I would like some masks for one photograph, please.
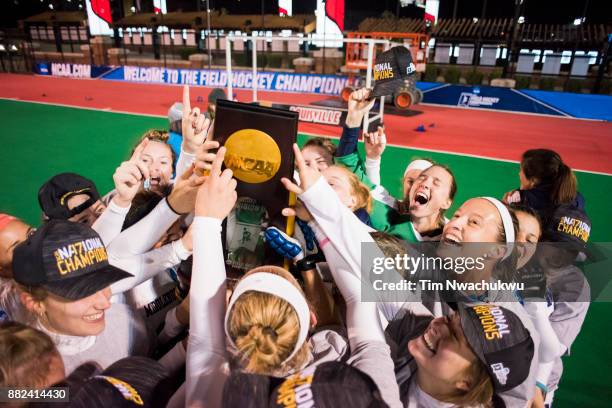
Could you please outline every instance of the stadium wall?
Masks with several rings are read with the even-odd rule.
[[[595,95],[529,90],[518,90],[500,87],[456,85],[425,82],[418,82],[417,85],[424,93],[423,103],[470,108],[479,108],[597,120],[612,121],[612,96]],[[146,67],[124,66],[113,67],[82,64],[38,63],[35,67],[36,74],[78,78],[89,78],[147,83],[219,87],[227,87],[227,74],[225,70],[211,70],[175,69],[159,67]],[[259,72],[257,78],[259,90],[317,94],[333,96],[337,96],[348,83],[348,77],[335,75],[302,74],[279,72]],[[252,89],[253,76],[251,71],[241,70],[233,70],[233,87],[237,89]]]

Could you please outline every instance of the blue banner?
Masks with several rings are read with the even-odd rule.
[[[471,108],[477,108],[602,120],[612,121],[612,97],[604,95],[590,95],[529,90],[518,90],[500,87],[456,85],[430,82],[417,82],[417,87],[424,92],[424,103],[447,105]],[[227,88],[228,76],[226,70],[209,70],[177,69],[158,67],[146,67],[124,66],[114,67],[83,64],[53,63],[44,62],[35,64],[35,72],[40,75],[49,75],[73,78],[95,78],[145,83],[169,84]],[[332,75],[304,74],[277,72],[257,72],[257,86],[258,90],[316,94],[338,96],[348,83],[348,76]],[[253,89],[253,71],[235,69],[232,73],[232,86],[236,89]]]
[[[34,68],[36,73],[40,75],[48,75],[73,78],[97,78],[112,69],[110,66],[100,66],[85,64],[59,63],[54,63],[45,62],[43,63],[37,63]]]
[[[443,86],[444,84],[434,82],[430,82],[418,81],[416,83],[417,88],[424,92],[437,87]]]
[[[521,92],[530,96],[570,115],[574,117],[612,121],[612,96],[606,95],[579,94],[573,93],[564,93],[551,91],[529,90],[522,90]]]
[[[41,75],[51,75],[50,66],[50,64],[45,62],[46,63],[36,63],[34,67],[34,70],[36,74]]]
[[[439,88],[433,88],[429,90],[425,91],[423,102],[427,103],[459,106],[469,108],[481,108],[543,114],[561,116],[570,116],[563,112],[536,99],[510,88],[483,86],[473,86],[451,85],[440,84]]]
[[[130,82],[171,84],[214,87],[227,87],[228,77],[226,70],[206,70],[177,69],[158,67],[145,67],[125,66],[120,67],[105,75],[102,79],[131,81]],[[277,72],[257,72],[257,86],[258,90],[335,95],[339,95],[349,79],[345,76],[285,73]],[[253,89],[253,78],[252,71],[240,70],[233,70],[232,75],[232,87],[238,89]]]

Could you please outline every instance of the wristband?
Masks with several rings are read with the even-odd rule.
[[[543,396],[545,400],[546,395],[548,391],[548,390],[547,386],[543,384],[538,381],[536,381],[536,387],[540,389],[543,395]]]
[[[175,213],[175,214],[180,216],[185,214],[180,213],[174,209],[170,203],[170,202],[167,196],[166,198],[166,202],[171,211]]]
[[[322,248],[331,241],[330,240],[328,237],[326,237],[320,241],[319,246],[321,248]]]
[[[301,274],[303,272],[316,268],[316,264],[320,262],[324,261],[324,257],[321,253],[317,253],[308,256],[297,262],[296,265],[297,272]]]

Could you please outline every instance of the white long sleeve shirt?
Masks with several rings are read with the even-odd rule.
[[[325,255],[335,282],[343,296],[346,304],[346,320],[351,356],[347,362],[370,376],[377,386],[384,400],[389,406],[398,408],[402,406],[399,396],[399,389],[395,377],[394,366],[389,347],[386,343],[383,329],[377,311],[376,303],[370,302],[360,302],[361,285],[360,270],[351,271],[343,257],[339,253],[332,243],[323,241],[322,249]],[[362,222],[355,217],[356,221],[366,227]],[[356,246],[361,244],[357,241],[353,241]]]
[[[358,220],[350,210],[339,201],[336,194],[322,176],[318,181],[305,192],[300,195],[300,199],[307,207],[316,221],[315,234],[320,229],[321,233],[331,241],[347,263],[350,271],[361,271],[362,243],[375,243],[370,233],[375,231]],[[430,315],[429,311],[418,301],[420,297],[416,294],[402,293],[398,291],[392,293],[384,292],[384,301],[379,293],[375,292],[367,277],[358,274],[359,278],[366,281],[361,290],[368,289],[368,296],[379,298],[377,304],[383,328],[390,322],[400,310],[410,309],[414,315]],[[383,252],[375,245],[370,245],[369,249],[374,251],[376,257],[384,257]],[[399,273],[393,278],[403,279]],[[320,243],[326,238],[317,237]]]
[[[138,255],[150,250],[155,244],[180,216],[171,210],[167,202],[167,198],[163,198],[153,210],[142,219],[132,226],[122,232],[108,245],[107,250],[110,256],[117,258],[125,258],[131,255]]]
[[[105,246],[108,246],[120,233],[126,216],[130,210],[130,206],[126,207],[120,207],[111,200],[108,204],[105,210],[92,225],[92,229],[96,231],[100,236]]]
[[[186,407],[221,407],[223,388],[229,372],[223,321],[226,309],[226,274],[221,237],[221,220],[203,217],[195,217],[192,225],[194,238],[193,268],[190,293],[190,332],[187,349],[186,396]]]
[[[555,361],[563,355],[566,350],[566,348],[559,340],[553,328],[549,319],[549,311],[546,302],[536,301],[531,302],[526,300],[524,307],[527,312],[540,336],[539,354],[539,362],[536,377],[536,381],[543,386],[547,386]]]
[[[132,289],[155,276],[168,268],[176,266],[183,260],[187,259],[192,254],[183,245],[180,239],[164,246],[146,252],[142,254],[137,254],[120,257],[113,253],[109,253],[109,263],[114,266],[134,275],[133,277],[121,280],[111,285],[113,296]],[[142,301],[146,302],[147,298]]]
[[[380,169],[381,159],[373,159],[366,157],[365,162],[365,168],[367,176],[373,184],[377,185],[381,185]]]
[[[340,202],[337,195],[322,177],[300,196],[317,223],[314,227],[315,233],[326,258],[335,282],[342,294],[347,306],[347,329],[351,351],[349,362],[369,375],[377,385],[385,402],[392,407],[402,407],[399,395],[399,389],[395,378],[394,367],[389,348],[385,342],[384,332],[379,317],[376,302],[361,302],[362,285],[361,250],[362,242],[374,242],[369,232],[373,230],[363,224],[351,211]],[[332,232],[333,239],[323,233],[324,229]],[[334,235],[333,230],[340,233]],[[332,224],[331,219],[336,220]]]
[[[358,221],[350,211],[338,201],[336,194],[322,177],[305,192],[300,197],[321,229],[339,253],[349,266],[351,271],[361,271],[361,242],[372,242],[372,238],[368,235],[371,229],[354,221]],[[539,334],[528,317],[522,306],[516,302],[494,302],[511,310],[520,317],[523,323],[530,332],[534,342],[535,350],[528,379],[521,385],[503,395],[504,400],[516,405],[525,404],[533,394],[535,386],[535,377],[538,359]],[[392,304],[379,302],[378,307],[380,312],[386,313],[385,318],[390,321],[401,310],[409,310],[411,314],[422,315],[430,314],[420,303],[410,302],[402,303],[401,300]],[[319,242],[325,243],[325,238],[318,235]],[[363,284],[361,288],[363,297],[363,290],[369,286]],[[379,256],[384,256],[381,250]],[[364,276],[364,281],[368,283]]]
[[[223,388],[229,373],[228,359],[223,322],[226,308],[225,287],[226,274],[221,241],[221,221],[209,218],[196,217],[192,226],[194,235],[194,260],[190,294],[190,333],[187,350],[186,401],[186,406],[194,407],[212,407],[221,406]],[[353,364],[363,369],[369,367],[376,372],[381,357],[389,353],[386,344],[377,337],[378,342],[373,341],[362,329],[354,337],[354,345]],[[321,345],[321,341],[327,337],[326,331],[315,334],[310,340],[315,357],[311,363],[316,364],[324,360],[335,359],[338,353],[337,347]],[[392,389],[394,382],[387,382],[383,388]],[[324,351],[325,356],[316,356],[319,349]],[[354,276],[353,289],[357,280]]]
[[[196,154],[188,153],[185,152],[181,144],[181,152],[178,159],[175,170],[175,177],[179,177],[194,163],[196,158]]]
[[[183,260],[190,256],[191,252],[184,248],[180,239],[160,248],[154,249],[142,255],[135,255],[124,258],[109,257],[109,262],[113,265],[130,273],[135,276],[115,282],[111,287],[113,303],[126,303],[143,319],[146,325],[151,349],[164,342],[156,336],[165,320],[166,314],[182,301],[176,290],[178,283],[171,275],[171,270]]]

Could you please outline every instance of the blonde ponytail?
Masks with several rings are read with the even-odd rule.
[[[287,301],[269,293],[250,291],[241,295],[235,302],[231,308],[228,322],[228,333],[237,348],[237,358],[241,366],[246,372],[267,375],[284,376],[296,369],[302,368],[306,363],[309,357],[309,345],[306,341],[290,361],[285,361],[291,354],[298,340],[300,329],[299,317],[294,309]],[[295,286],[300,288],[291,275],[279,268],[264,267],[267,272],[276,274],[288,279]],[[248,273],[261,272],[263,268],[257,268]]]

